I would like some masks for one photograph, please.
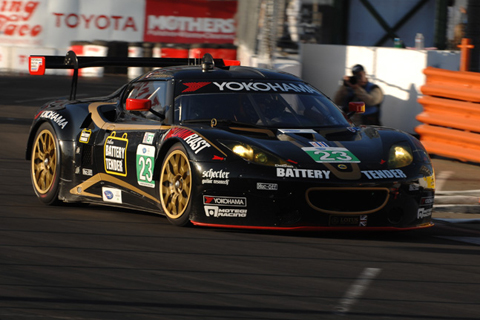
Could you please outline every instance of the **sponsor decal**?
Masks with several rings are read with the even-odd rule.
[[[329,225],[332,226],[356,226],[365,227],[367,226],[368,216],[366,215],[362,215],[358,216],[330,216],[329,221]]]
[[[418,184],[410,184],[409,187],[409,191],[418,191],[420,189],[420,185]]]
[[[211,83],[212,82],[191,82],[187,83],[184,83],[182,84],[188,87],[186,89],[181,92],[183,93],[190,92],[194,92],[203,87]]]
[[[360,215],[360,219],[359,226],[362,227],[366,227],[367,225],[368,216],[366,215]]]
[[[432,208],[419,208],[417,214],[417,219],[422,219],[428,217],[432,215]]]
[[[146,144],[150,144],[150,145],[152,144],[154,139],[155,133],[151,133],[148,132],[144,133],[144,136],[142,142],[142,143]]]
[[[43,57],[29,57],[29,70],[30,74],[35,75],[43,75],[45,72],[45,58]]]
[[[105,172],[111,174],[123,176],[127,176],[126,157],[126,151],[128,143],[127,134],[125,132],[121,138],[116,137],[116,132],[112,132],[110,136],[106,139],[104,147]]]
[[[257,182],[256,187],[257,185],[257,190],[261,190],[274,191],[278,190],[278,184],[274,183],[269,183]]]
[[[79,142],[84,143],[88,143],[92,132],[90,129],[83,129],[80,135],[80,137]]]
[[[202,178],[214,178],[225,179],[229,178],[230,172],[224,171],[223,170],[215,171],[212,169],[211,169],[207,171],[203,171],[202,176]]]
[[[225,185],[229,185],[229,181],[228,179],[224,180],[218,180],[206,179],[202,179],[202,184],[216,184]]]
[[[84,168],[82,170],[82,174],[86,176],[91,176],[93,175],[93,171],[92,169]]]
[[[108,202],[118,203],[122,203],[122,195],[121,190],[114,188],[102,187],[102,195],[103,201]]]
[[[424,206],[431,207],[434,203],[434,197],[422,197],[420,200],[420,206]]]
[[[291,168],[295,168],[294,167],[293,165],[285,164],[275,164],[275,167]]]
[[[179,127],[171,129],[168,133],[167,132],[166,139],[173,137],[178,137],[183,139],[189,146],[195,154],[197,154],[202,150],[205,148],[211,147],[211,145],[202,138],[202,137],[187,129],[179,128],[177,128]]]
[[[154,166],[155,158],[155,147],[148,145],[140,144],[137,146],[136,157],[136,162],[137,180],[138,184],[145,187],[154,188],[155,186],[155,182],[153,179]]]
[[[435,189],[435,180],[434,175],[430,175],[432,176],[427,176],[420,179],[419,178],[419,183],[423,188],[430,189]]]
[[[326,170],[303,169],[285,168],[276,168],[276,176],[278,177],[282,177],[289,178],[287,177],[295,178],[299,178],[320,179],[329,179],[330,171]]]
[[[213,82],[221,92],[224,91],[237,91],[272,92],[290,92],[317,93],[314,89],[305,84],[301,83],[286,83],[288,82],[280,83],[258,82],[236,82]]]
[[[216,196],[210,196],[204,195],[203,198],[203,203],[206,204],[210,205],[227,206],[231,206],[246,207],[247,205],[247,199],[244,197],[238,197]]]
[[[56,123],[57,125],[63,129],[68,123],[68,121],[62,116],[56,112],[52,111],[44,111],[40,116],[40,118],[44,118],[49,119]]]
[[[322,148],[322,147],[325,148],[329,147],[327,143],[326,142],[318,141],[313,141],[309,142],[313,147]]]
[[[284,133],[310,133],[315,134],[316,132],[315,130],[311,129],[278,129],[279,132]]]
[[[229,179],[230,172],[222,171],[224,170],[215,171],[211,168],[210,170],[202,172],[202,184],[219,184],[228,185],[229,183]]]
[[[247,215],[247,209],[229,208],[221,208],[217,206],[213,206],[205,205],[204,207],[205,213],[207,217],[212,217],[219,218],[224,217],[245,218]]]
[[[405,178],[407,177],[404,172],[400,169],[391,169],[387,170],[372,170],[360,171],[369,179],[382,179],[401,178]]]
[[[196,134],[193,134],[183,139],[189,145],[192,150],[196,154],[202,150],[203,149],[211,146],[210,144],[206,142],[203,138]]]
[[[345,163],[360,163],[359,159],[352,154],[348,149],[339,147],[305,147],[301,149],[306,152],[315,162],[320,163],[334,163],[338,162]]]
[[[219,157],[221,156],[214,155],[212,159],[213,160],[225,160],[225,158],[223,157]]]

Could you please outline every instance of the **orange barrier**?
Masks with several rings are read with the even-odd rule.
[[[424,111],[415,118],[423,124],[414,129],[420,136],[420,140],[425,147],[428,153],[447,157],[467,162],[480,162],[480,74],[466,71],[451,71],[431,67],[427,67],[423,72],[427,76],[426,84],[421,87],[421,92],[425,95],[417,100],[423,105]]]

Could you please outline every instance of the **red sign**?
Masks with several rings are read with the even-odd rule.
[[[171,43],[233,43],[236,32],[236,26],[234,17],[237,10],[237,0],[226,0],[222,1],[214,0],[146,0],[146,15],[145,20],[144,41],[150,42]]]

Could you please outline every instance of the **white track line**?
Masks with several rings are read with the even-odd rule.
[[[363,294],[366,290],[371,281],[381,272],[381,268],[365,268],[358,278],[355,281],[348,289],[343,297],[335,308],[335,313],[340,314],[344,314],[348,313],[351,308],[356,302]]]
[[[436,191],[440,191],[442,190],[445,183],[447,179],[455,173],[452,171],[442,171],[437,174],[436,173],[435,182],[435,187]]]

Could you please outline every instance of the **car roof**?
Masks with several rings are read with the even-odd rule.
[[[234,66],[219,68],[213,68],[212,70],[202,71],[202,66],[180,66],[176,67],[167,67],[153,70],[140,77],[139,80],[151,80],[171,78],[178,80],[206,79],[227,80],[274,80],[304,82],[303,80],[291,74],[285,72],[244,66]]]

